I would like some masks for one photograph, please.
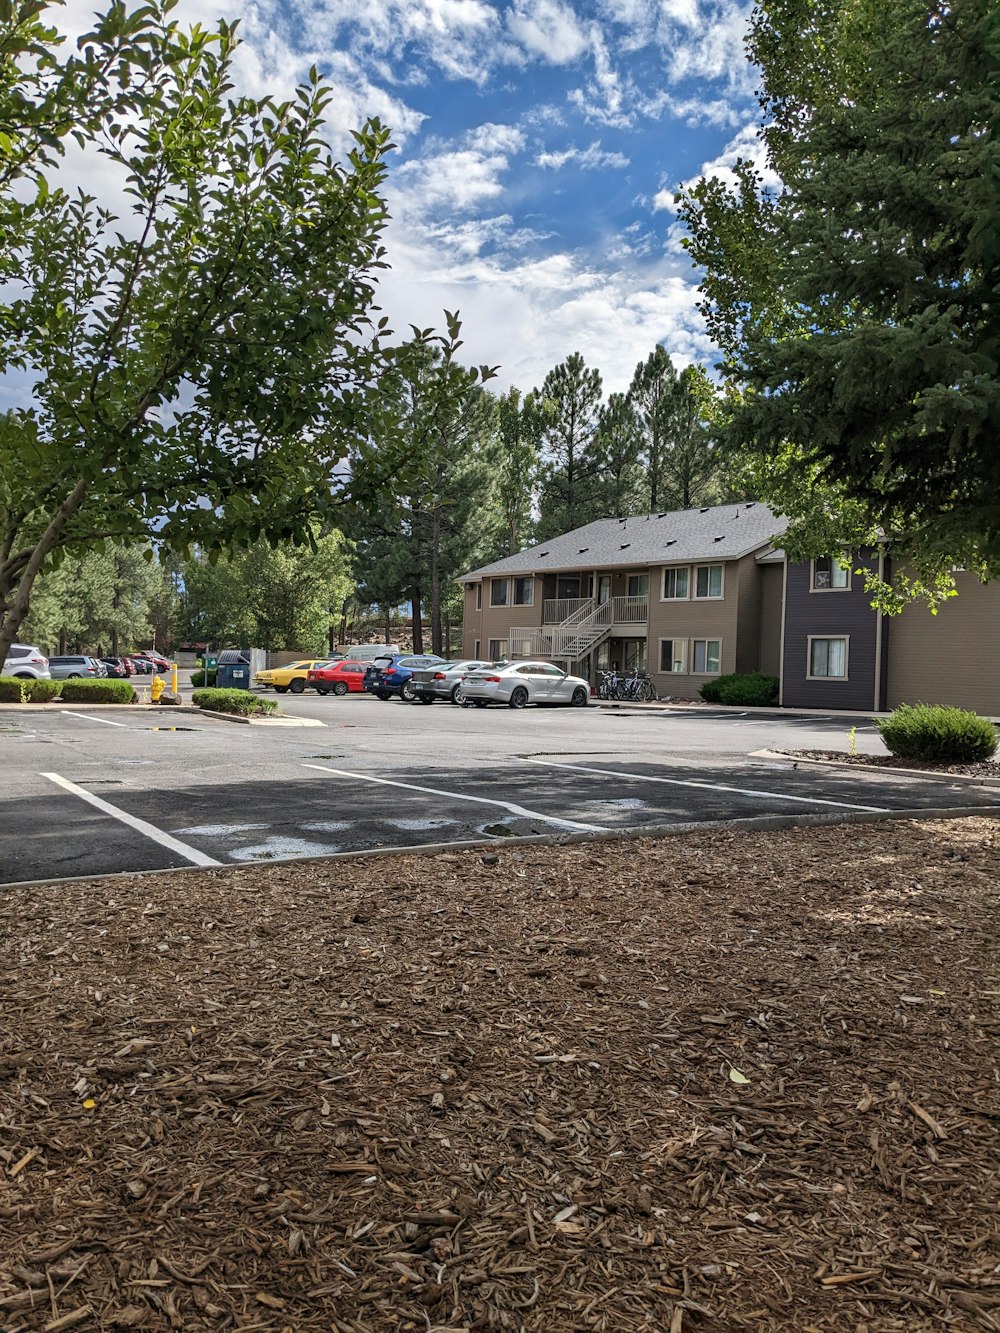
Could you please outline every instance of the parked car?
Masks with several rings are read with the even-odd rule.
[[[388,644],[377,644],[349,645],[340,653],[332,656],[341,656],[348,660],[360,662],[366,665],[371,663],[380,657],[396,655],[402,652],[398,643]]]
[[[51,679],[87,678],[92,679],[106,675],[106,667],[97,659],[88,655],[55,655],[48,660]]]
[[[304,691],[309,672],[325,665],[329,659],[324,658],[298,661],[284,666],[256,672],[254,676],[254,684],[262,688],[273,688],[279,693],[291,692],[300,693]]]
[[[474,705],[482,708],[491,703],[504,703],[513,708],[522,708],[530,704],[560,704],[582,707],[587,706],[590,696],[590,685],[585,679],[567,674],[561,669],[547,662],[516,661],[502,665],[494,664],[482,670],[467,673],[462,684],[463,706]]]
[[[8,654],[4,661],[2,675],[20,678],[51,679],[49,660],[38,647],[15,643],[10,646]]]
[[[170,669],[171,665],[170,661],[159,654],[148,650],[142,650],[134,655],[136,658],[142,658],[149,661],[155,671],[166,671]]]
[[[364,689],[382,700],[387,700],[395,695],[410,702],[416,697],[411,678],[414,670],[441,665],[445,659],[435,655],[394,654],[379,657],[366,669],[364,677]]]
[[[494,665],[489,661],[461,659],[456,661],[445,661],[436,666],[414,670],[412,674],[412,683],[416,702],[426,704],[439,700],[460,703],[462,681],[465,674],[471,671],[478,671]]]
[[[130,656],[125,659],[131,666],[135,674],[152,674],[154,667],[152,662],[147,658],[139,656]]]
[[[109,677],[119,679],[126,679],[134,673],[134,668],[128,663],[127,659],[116,657],[103,657],[97,660],[106,667],[106,673]]]
[[[351,692],[363,692],[365,667],[357,661],[345,660],[335,660],[309,671],[306,681],[307,688],[314,688],[318,694],[325,695],[331,692],[339,697]]]

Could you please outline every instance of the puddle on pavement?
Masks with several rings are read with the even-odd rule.
[[[230,850],[228,854],[230,859],[238,861],[252,861],[329,855],[338,851],[338,846],[311,842],[304,839],[274,836],[257,845]]]
[[[387,819],[383,821],[402,831],[422,831],[440,828],[453,824],[454,820],[445,818],[429,819]]]
[[[257,832],[269,828],[269,823],[247,823],[245,824],[207,824],[182,828],[174,830],[177,834],[183,834],[188,836],[215,837],[221,837],[248,832]]]

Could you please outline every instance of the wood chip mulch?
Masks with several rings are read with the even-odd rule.
[[[1000,851],[1000,821],[975,818],[745,834],[715,831],[647,841],[242,868],[6,891],[0,987],[0,1326],[8,1333],[39,1329],[434,1331],[470,1329],[676,1333],[1000,1330],[996,1235],[995,1081],[988,1018],[999,989],[987,979]]]
[[[956,763],[944,763],[905,759],[890,755],[851,754],[847,752],[826,750],[804,750],[800,749],[782,752],[794,757],[838,762],[853,766],[892,769],[975,777],[1000,779],[1000,763],[994,760]]]

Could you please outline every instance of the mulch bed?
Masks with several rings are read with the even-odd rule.
[[[854,766],[915,771],[953,775],[1000,779],[1000,761],[987,761],[949,764],[917,760],[902,759],[893,755],[874,755],[862,754],[852,755],[843,751],[817,750],[791,750],[782,752],[794,757],[840,762]]]
[[[686,835],[664,840],[244,868],[7,891],[0,991],[0,1325],[9,1333],[38,1329],[437,1331],[462,1329],[688,1333],[1000,1330],[1000,1280],[994,1266],[996,1140],[988,1008],[997,992],[986,977],[1000,849],[998,820],[967,820]]]

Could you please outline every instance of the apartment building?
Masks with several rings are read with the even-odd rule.
[[[779,544],[786,523],[760,502],[597,521],[466,574],[463,652],[470,657],[541,657],[594,681],[599,670],[648,671],[660,696],[696,697],[700,686],[714,675],[759,670],[781,678],[780,702],[787,707],[881,712],[903,702],[949,703],[1000,718],[1000,583],[981,584],[968,572],[956,572],[958,593],[934,614],[917,602],[892,618],[873,610],[863,582],[865,568],[891,578],[891,557],[877,549],[797,563],[789,562]]]
[[[466,574],[463,651],[470,657],[544,657],[592,680],[604,669],[649,671],[661,695],[692,696],[703,682],[716,674],[763,669],[777,674],[780,660],[783,557],[771,545],[786,525],[761,503],[745,503],[597,521]]]

